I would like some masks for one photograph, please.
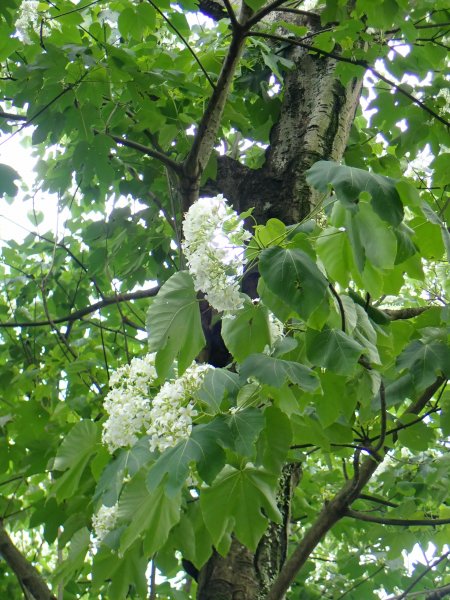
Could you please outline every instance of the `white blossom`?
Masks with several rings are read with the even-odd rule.
[[[201,385],[207,371],[213,367],[203,364],[198,364],[194,362],[181,377],[165,382],[153,400],[150,415],[150,424],[146,432],[150,437],[150,449],[153,451],[157,449],[162,452],[167,448],[176,445],[180,440],[189,438],[192,430],[192,422],[197,413],[194,407],[193,396]]]
[[[145,432],[150,436],[150,446],[152,451],[157,450],[161,452],[189,436],[192,430],[192,422],[197,413],[194,407],[194,394],[201,385],[206,372],[214,367],[193,362],[181,376],[165,382],[157,392],[156,385],[157,375],[154,363],[156,354],[152,353],[142,358],[134,358],[129,365],[119,367],[110,377],[110,390],[105,399],[104,406],[108,416],[103,426],[102,440],[112,454],[117,448],[133,446]]]
[[[149,425],[151,417],[151,388],[158,376],[154,365],[155,353],[147,355],[143,358],[134,358],[130,365],[126,365],[119,368],[110,377],[110,390],[105,399],[104,407],[109,416],[103,426],[102,440],[112,454],[119,447],[131,446],[138,441],[138,434],[142,433]]]
[[[218,312],[234,312],[243,307],[243,298],[239,291],[239,279],[242,275],[245,262],[244,249],[245,241],[249,239],[250,235],[243,227],[243,223],[238,214],[228,205],[222,195],[212,198],[201,198],[191,206],[185,217],[183,224],[184,239],[183,248],[187,261],[189,271],[193,277],[196,289],[204,292],[207,300]]]
[[[269,329],[270,336],[272,345],[276,343],[280,339],[284,336],[284,325],[273,313],[269,311],[268,317]]]
[[[38,9],[40,4],[38,0],[23,0],[20,7],[19,15],[15,23],[15,26],[18,39],[24,44],[28,45],[32,43],[30,36],[30,31],[33,30],[39,35],[45,36],[49,34],[51,28],[55,28],[60,30],[62,25],[56,20],[44,20]]]
[[[97,512],[92,518],[92,524],[97,545],[101,543],[108,533],[114,529],[117,522],[118,514],[118,502],[116,504],[110,507],[102,505]]]

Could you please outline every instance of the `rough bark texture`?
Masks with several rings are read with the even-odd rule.
[[[304,173],[317,161],[323,159],[341,160],[343,154],[361,91],[361,80],[354,80],[344,87],[335,75],[337,60],[310,55],[306,49],[293,46],[289,51],[289,58],[295,62],[295,68],[286,75],[284,83],[284,97],[278,121],[272,129],[264,166],[257,170],[252,170],[226,155],[219,158],[216,182],[208,182],[208,192],[223,193],[239,212],[255,206],[253,215],[262,224],[274,216],[288,224],[297,222],[307,216],[318,200],[306,182]],[[280,484],[279,504],[284,518],[283,525],[270,524],[254,555],[234,538],[229,553],[225,558],[215,553],[198,575],[198,600],[262,600],[267,598],[269,590],[285,561],[291,498],[299,478],[298,468],[291,465],[283,474]],[[313,19],[312,30],[320,30],[318,19]],[[282,600],[283,594],[276,600]]]
[[[0,522],[0,554],[4,559],[15,574],[23,589],[36,600],[56,600],[56,598],[51,592],[37,570],[22,554],[16,547]]]
[[[258,222],[265,222],[268,218],[276,217],[289,224],[297,222],[306,216],[317,202],[317,196],[305,181],[305,173],[315,162],[322,159],[339,161],[343,154],[360,96],[362,80],[353,79],[345,88],[335,74],[337,63],[335,59],[310,54],[308,49],[292,46],[287,56],[295,63],[295,67],[285,75],[284,96],[278,121],[271,130],[270,145],[267,150],[265,164],[259,169],[253,170],[226,156],[220,157],[215,187],[240,211],[255,207],[253,214]],[[319,22],[310,23],[312,33],[320,29]]]

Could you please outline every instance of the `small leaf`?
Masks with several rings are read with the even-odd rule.
[[[411,373],[414,383],[421,388],[427,387],[433,383],[438,375],[442,373],[450,377],[450,348],[446,344],[435,342],[425,343],[420,340],[413,340],[403,351],[397,359],[397,365],[401,370],[406,369]]]
[[[306,391],[313,391],[318,388],[319,382],[315,373],[308,367],[297,362],[284,360],[271,357],[264,354],[254,354],[247,358],[245,362],[241,365],[240,372],[241,377],[246,380],[251,377],[255,377],[260,382],[275,387],[281,387],[287,380],[297,385],[302,389]]]
[[[151,467],[148,473],[147,480],[148,491],[152,492],[160,483],[167,474],[165,486],[167,496],[178,492],[184,484],[189,474],[189,468],[192,463],[196,463],[198,472],[204,481],[211,482],[224,465],[225,461],[225,454],[223,448],[232,445],[232,438],[230,430],[222,417],[217,417],[211,422],[194,427],[189,438],[166,450]]]
[[[82,475],[89,461],[96,452],[96,447],[99,441],[99,431],[97,426],[94,422],[87,420],[83,420],[75,425],[65,438],[58,450],[53,467],[55,470],[66,471],[61,477],[56,480],[53,486],[53,492],[59,501],[70,497],[76,492]]]
[[[335,329],[326,329],[320,332],[308,329],[306,339],[306,350],[308,358],[312,363],[318,366],[325,367],[336,373],[343,374],[351,374],[355,371],[359,358],[364,351],[363,347],[343,331]]]
[[[236,396],[240,389],[239,378],[237,374],[225,369],[216,368],[208,370],[204,378],[202,385],[197,394],[200,401],[205,403],[212,415],[219,412],[222,401],[228,397],[232,398]]]
[[[256,440],[259,435],[264,424],[264,417],[260,409],[250,407],[240,411],[237,411],[225,418],[231,430],[234,441],[234,448],[240,456],[252,457],[255,449],[254,446]]]
[[[307,182],[321,192],[326,193],[329,185],[331,184],[336,194],[337,199],[349,208],[357,202],[362,192],[370,192],[373,209],[381,219],[395,226],[399,225],[403,218],[403,206],[396,188],[396,181],[390,178],[375,174],[358,168],[341,165],[330,161],[317,161],[307,172]]]
[[[397,254],[397,243],[395,235],[388,227],[385,222],[381,220],[366,202],[360,202],[357,213],[353,215],[353,227],[358,227],[360,239],[364,248],[366,257],[374,266],[382,268],[392,268]]]
[[[428,448],[435,438],[433,430],[426,425],[422,420],[418,422],[406,427],[398,432],[398,436],[399,442],[413,452],[419,452],[427,450]],[[409,422],[409,417],[412,421],[418,418],[414,415],[405,415],[401,420],[405,425]]]
[[[264,416],[266,423],[258,442],[258,447],[262,455],[261,458],[262,465],[271,472],[278,474],[285,462],[287,454],[289,450],[292,438],[292,430],[289,417],[277,407],[273,406],[267,406],[264,412]]]
[[[234,318],[224,318],[222,321],[222,336],[226,346],[236,360],[241,362],[250,354],[264,351],[265,346],[271,343],[267,309],[263,306],[259,304],[255,306],[252,302],[247,301],[242,309],[238,312]]]
[[[0,164],[0,197],[6,194],[8,196],[16,196],[18,192],[18,188],[14,181],[16,180],[20,180],[20,177],[16,170],[8,165],[4,164]]]
[[[260,260],[260,273],[270,291],[278,296],[301,317],[307,319],[317,308],[325,297],[328,286],[327,280],[310,257],[303,251],[296,248],[288,249],[277,247],[272,247],[263,251]]]

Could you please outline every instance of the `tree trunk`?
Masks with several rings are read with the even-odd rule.
[[[362,79],[354,79],[344,87],[335,75],[337,60],[309,54],[307,49],[293,46],[287,55],[296,66],[285,75],[284,96],[278,121],[272,128],[264,165],[255,171],[227,156],[219,157],[216,182],[208,182],[208,191],[222,193],[239,212],[255,206],[253,215],[258,223],[264,223],[270,218],[277,218],[288,224],[296,223],[307,216],[317,203],[317,196],[306,183],[305,172],[317,161],[323,159],[340,160],[343,155],[360,96]],[[216,551],[200,572],[198,582],[198,600],[263,600],[285,561],[288,535],[291,496],[299,480],[299,465],[287,465],[280,482],[279,504],[285,520],[281,526],[271,523],[254,554],[234,538],[228,556],[222,557]],[[312,26],[319,30],[320,24],[318,19]]]

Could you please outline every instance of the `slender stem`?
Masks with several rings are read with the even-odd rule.
[[[55,596],[51,592],[41,575],[37,570],[23,555],[17,548],[6,531],[1,521],[0,524],[0,553],[4,559],[16,576],[22,588],[36,600],[56,600]]]
[[[200,121],[191,149],[184,162],[184,178],[182,187],[183,199],[182,212],[187,211],[189,207],[198,197],[201,174],[206,166],[216,143],[216,138],[232,81],[244,47],[246,39],[245,34],[240,30],[234,30],[231,42],[215,87]]]
[[[450,524],[450,518],[434,519],[407,519],[395,518],[381,517],[350,509],[347,509],[344,514],[345,517],[350,517],[362,521],[387,525],[408,527],[411,526],[434,526]]]
[[[376,460],[373,456],[369,455],[358,465],[357,476],[350,480],[346,481],[342,488],[329,502],[325,503],[322,509],[299,543],[283,566],[268,593],[266,600],[278,600],[283,597],[299,572],[317,546],[334,525],[345,516],[352,502],[356,500],[365,486],[370,480],[382,461]],[[432,397],[442,384],[443,378],[439,377],[432,385],[427,388],[411,407],[404,412],[418,414]]]
[[[275,0],[262,8],[247,20],[244,27],[248,30],[253,26],[258,23],[266,16],[286,2],[288,0]]]
[[[162,11],[156,5],[152,0],[148,0],[148,1],[154,9],[164,20],[168,25],[185,45],[187,49],[196,61],[208,82],[214,90],[215,85],[206,70],[201,63],[199,59],[191,47],[189,43],[184,37],[178,29]]]
[[[343,304],[341,299],[339,295],[332,284],[330,283],[329,282],[329,287],[338,304],[341,316],[341,328],[344,333],[345,333],[346,329],[346,323],[345,312]]]
[[[138,142],[137,142],[106,132],[103,133],[108,136],[112,139],[117,143],[124,146],[129,147],[149,156],[156,159],[176,173],[181,173],[181,165],[162,152],[153,149]]]
[[[24,327],[22,328],[33,327],[38,327],[59,324],[59,323],[72,322],[79,319],[100,309],[110,305],[140,299],[153,297],[158,293],[159,287],[146,289],[128,293],[120,294],[113,296],[106,296],[101,300],[79,310],[73,312],[68,315],[45,320],[24,322],[13,321],[0,323],[0,329],[5,328]]]
[[[386,438],[387,422],[386,398],[385,395],[385,386],[383,380],[381,380],[379,392],[380,400],[381,424],[381,430],[379,439],[377,445],[371,450],[376,453],[383,447]]]
[[[373,67],[366,61],[361,59],[354,59],[342,56],[334,52],[330,52],[299,41],[294,38],[288,38],[281,36],[259,32],[250,31],[245,34],[248,36],[259,37],[276,41],[285,42],[304,48],[314,53],[363,68],[371,72],[376,77],[387,84],[406,97],[412,102],[450,129],[450,122],[430,108],[420,100],[406,90],[401,86],[383,75]]]

